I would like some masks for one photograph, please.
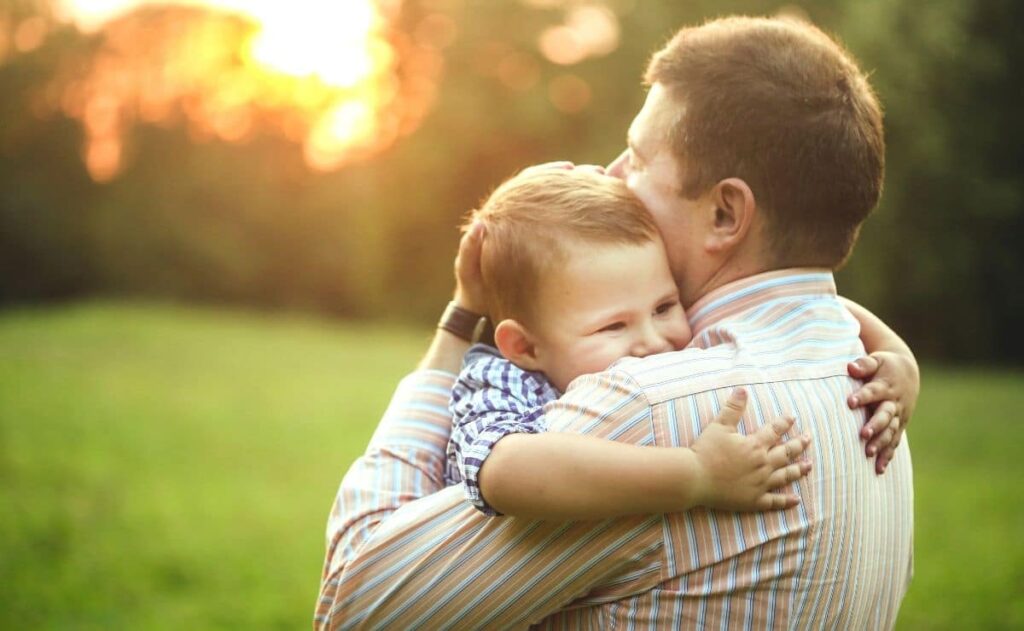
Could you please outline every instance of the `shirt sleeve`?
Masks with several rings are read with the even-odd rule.
[[[523,628],[565,609],[610,602],[641,593],[665,580],[663,525],[660,516],[640,516],[600,521],[568,522],[536,521],[512,517],[490,518],[465,502],[460,488],[452,487],[412,500],[372,523],[369,533],[325,575],[316,621],[317,629],[383,628]],[[585,390],[570,389],[566,402],[547,406],[555,418],[600,419],[599,425],[636,425],[646,401],[633,392],[630,384],[614,377],[587,382]],[[404,416],[393,401],[389,414]],[[355,509],[345,504],[342,513]]]
[[[487,347],[474,347],[467,355],[465,365],[454,386],[450,406],[452,417],[452,431],[448,451],[448,483],[463,482],[467,500],[486,515],[499,515],[483,497],[479,483],[479,472],[497,442],[509,434],[520,433],[540,433],[546,430],[543,405],[557,399],[558,393],[542,375],[523,371]]]
[[[441,371],[422,371],[411,374],[401,381],[364,454],[353,463],[341,482],[327,524],[327,549],[320,589],[321,596],[315,616],[318,626],[326,617],[331,601],[326,595],[334,589],[337,575],[345,565],[357,557],[357,551],[370,538],[377,527],[403,505],[442,489],[446,447],[450,433],[449,398],[456,375]]]

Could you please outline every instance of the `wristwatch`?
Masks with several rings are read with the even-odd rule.
[[[473,342],[477,340],[482,329],[486,327],[487,319],[483,316],[463,308],[453,302],[449,302],[438,323],[438,328],[445,330],[466,341]]]

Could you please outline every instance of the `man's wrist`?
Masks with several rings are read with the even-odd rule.
[[[437,370],[457,374],[461,368],[464,355],[470,346],[470,343],[443,329],[438,329],[425,355],[418,365],[418,370]]]
[[[438,323],[437,327],[448,332],[465,341],[472,343],[478,338],[484,316],[459,305],[457,300],[449,302]]]

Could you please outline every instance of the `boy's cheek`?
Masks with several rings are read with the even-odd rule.
[[[692,340],[692,332],[688,323],[685,318],[677,325],[676,329],[669,339],[675,350],[683,350]]]
[[[627,355],[625,351],[615,348],[613,344],[606,344],[602,345],[596,345],[592,347],[586,347],[578,349],[577,360],[575,363],[575,371],[577,375],[597,373],[604,371],[613,363],[619,359]]]

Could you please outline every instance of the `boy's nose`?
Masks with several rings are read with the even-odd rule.
[[[673,349],[670,342],[662,336],[658,334],[655,328],[649,325],[645,327],[641,334],[634,342],[631,355],[637,357],[644,357],[648,355],[666,352]]]

